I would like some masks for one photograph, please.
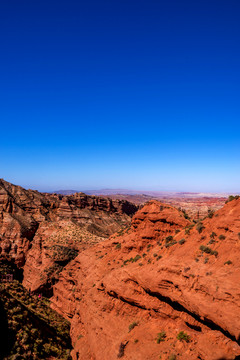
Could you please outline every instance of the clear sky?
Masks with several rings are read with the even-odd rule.
[[[124,188],[144,190],[209,191],[240,192],[240,0],[234,0],[93,0],[74,0],[1,0],[0,9],[0,177],[25,187],[42,190],[75,189]]]

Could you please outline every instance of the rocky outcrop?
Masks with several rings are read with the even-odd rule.
[[[42,291],[47,295],[51,294],[52,285],[57,281],[58,275],[66,265],[82,250],[99,242],[116,232],[129,225],[131,217],[137,210],[136,206],[124,200],[120,201],[86,195],[82,193],[66,196],[41,193],[31,190],[26,190],[21,187],[9,183],[1,179],[0,184],[0,255],[14,260],[17,265],[24,268],[24,286],[34,291]]]
[[[127,360],[144,360],[149,359],[176,360],[236,360],[240,358],[240,316],[239,283],[240,268],[239,264],[240,246],[240,199],[234,199],[202,221],[192,223],[185,213],[169,205],[154,201],[149,202],[136,213],[137,207],[124,200],[118,201],[79,193],[72,195],[45,194],[19,187],[0,179],[0,253],[2,257],[8,258],[24,269],[24,287],[50,295],[53,288],[52,307],[71,321],[72,355],[74,360],[111,360],[122,357]],[[135,213],[130,224],[131,217]]]
[[[181,211],[153,200],[135,214],[130,228],[125,230],[122,234],[114,235],[109,239],[81,252],[62,272],[59,281],[54,287],[54,295],[51,300],[53,307],[71,321],[71,333],[74,349],[72,355],[74,360],[95,360],[106,359],[111,360],[122,357],[127,360],[163,359],[218,360],[222,359],[231,360],[240,358],[240,315],[239,282],[240,268],[239,264],[240,246],[240,200],[232,200],[210,218],[195,224],[186,219]]]

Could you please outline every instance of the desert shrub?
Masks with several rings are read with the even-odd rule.
[[[190,219],[188,215],[185,210],[182,210],[184,218],[189,220]]]
[[[159,344],[161,342],[165,341],[166,336],[166,332],[163,331],[159,333],[158,332],[156,340],[157,344]]]
[[[233,263],[231,262],[233,261],[229,260],[225,262],[224,265],[231,265]]]
[[[211,248],[204,245],[201,245],[199,248],[200,250],[208,254],[209,254],[217,256],[218,254],[219,253],[215,250],[212,250]]]
[[[185,230],[185,234],[188,235],[190,234],[190,228],[186,228]]]
[[[240,231],[238,234],[238,238],[240,239]]]
[[[234,195],[230,195],[225,203],[227,203],[231,201],[239,199],[239,195],[233,196]]]
[[[140,258],[141,260],[141,256],[140,255],[136,255],[133,259],[132,257],[129,259],[124,260],[124,265],[126,265],[130,262],[137,262]]]
[[[166,249],[167,248],[176,244],[178,243],[174,240],[170,242],[165,244]]]
[[[210,238],[214,239],[217,235],[215,232],[213,232],[210,234]]]
[[[160,255],[158,256],[157,256],[156,260],[158,260],[162,258],[162,256]]]
[[[171,236],[168,236],[165,238],[165,242],[168,243],[172,241],[173,240],[173,236],[169,235]]]
[[[177,339],[181,341],[184,341],[189,342],[190,340],[190,336],[187,334],[183,332],[185,331],[180,331],[177,336]]]
[[[138,322],[135,321],[133,322],[129,325],[129,332],[135,328],[137,325],[138,327]]]
[[[141,256],[140,255],[136,255],[135,258],[132,259],[132,262],[137,262],[140,258],[141,260]]]
[[[205,246],[206,245],[201,245],[199,248],[200,250],[204,252],[208,252],[207,248],[208,249],[211,249]]]
[[[208,217],[211,218],[213,217],[214,213],[214,211],[209,209],[208,212]]]
[[[223,240],[227,238],[225,236],[221,234],[220,236],[219,234],[219,240]]]
[[[175,234],[179,233],[181,231],[179,229],[175,229]]]
[[[216,240],[212,239],[208,242],[208,244],[212,244],[216,242],[214,241]]]
[[[121,243],[117,243],[115,247],[115,249],[121,249]]]
[[[209,259],[208,257],[205,257],[204,262],[204,264],[208,263]]]
[[[176,355],[172,354],[168,357],[168,360],[176,360],[177,359]]]
[[[180,245],[183,245],[186,241],[183,237],[182,239],[178,241]]]
[[[199,233],[200,234],[203,230],[205,227],[204,227],[202,222],[200,222],[196,225],[196,229]]]

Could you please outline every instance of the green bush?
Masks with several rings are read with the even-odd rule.
[[[208,254],[209,254],[217,256],[218,254],[219,253],[215,250],[212,250],[211,248],[204,245],[201,245],[199,248],[200,250]]]
[[[166,332],[163,331],[159,333],[158,332],[156,340],[157,344],[159,344],[161,342],[165,341],[166,336]]]
[[[183,245],[186,241],[183,237],[182,239],[178,241],[180,245]]]
[[[172,241],[173,240],[173,236],[168,236],[165,238],[165,242],[168,243]]]
[[[234,195],[230,195],[225,203],[231,202],[231,201],[239,199],[239,195],[233,196]]]
[[[170,242],[165,244],[166,249],[167,248],[176,244],[178,243],[174,240]]]
[[[135,328],[137,325],[138,327],[138,322],[135,321],[133,322],[129,325],[129,332]]]
[[[227,238],[225,236],[221,234],[220,236],[219,234],[219,240],[223,240]]]
[[[141,260],[141,256],[140,255],[136,255],[135,258],[132,259],[132,262],[137,262],[140,258]]]
[[[124,260],[124,265],[126,265],[130,262],[135,263],[133,262],[137,262],[140,258],[141,260],[141,256],[140,255],[136,255],[133,259],[132,257],[129,259]]]
[[[177,339],[181,341],[184,341],[188,343],[190,340],[190,336],[187,334],[183,332],[185,331],[180,331],[177,336]]]
[[[233,263],[231,262],[233,261],[229,260],[225,262],[224,265],[231,265]]]
[[[208,244],[212,244],[216,242],[214,241],[216,240],[212,239],[208,242]]]
[[[205,227],[204,227],[202,222],[200,222],[196,225],[196,229],[199,233],[200,234],[203,230]]]
[[[214,239],[217,235],[215,232],[213,232],[210,234],[210,238]]]

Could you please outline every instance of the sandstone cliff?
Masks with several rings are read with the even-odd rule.
[[[61,274],[59,282],[54,286],[54,295],[51,300],[53,307],[71,321],[71,335],[74,349],[72,355],[74,360],[111,360],[123,357],[127,360],[179,359],[226,360],[240,359],[240,289],[239,285],[240,271],[239,259],[240,253],[240,200],[232,200],[210,218],[195,224],[184,218],[184,214],[176,209],[152,200],[134,215],[130,229],[125,230],[123,234],[113,235],[109,239],[81,252],[65,269]]]
[[[72,355],[74,360],[113,360],[121,357],[127,360],[175,360],[234,360],[240,359],[240,306],[239,289],[240,267],[239,263],[240,247],[240,199],[234,199],[201,222],[191,222],[184,213],[169,205],[152,200],[137,212],[137,207],[126,201],[113,200],[80,193],[68,196],[45,194],[19,187],[0,180],[0,256],[11,259],[24,270],[24,287],[50,295],[53,287],[52,307],[71,321]]]
[[[0,255],[13,259],[18,266],[24,268],[24,286],[34,291],[40,291],[50,294],[52,286],[57,280],[59,274],[67,263],[76,257],[80,251],[103,240],[110,235],[129,225],[131,217],[136,211],[137,207],[127,201],[112,200],[95,196],[88,196],[82,193],[78,193],[68,196],[41,193],[31,190],[26,190],[21,187],[9,183],[1,179],[0,184]]]

